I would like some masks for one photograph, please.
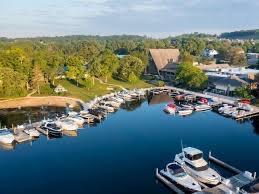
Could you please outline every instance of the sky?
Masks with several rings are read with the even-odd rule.
[[[259,28],[259,0],[0,0],[0,37],[25,37],[48,36],[77,35],[111,35],[130,34],[145,35],[151,37],[163,37],[176,35],[184,33],[200,32],[216,34],[228,31]]]

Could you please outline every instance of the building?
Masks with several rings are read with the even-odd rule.
[[[249,82],[246,81],[236,76],[226,76],[218,77],[210,76],[209,79],[209,91],[217,94],[229,96],[234,96],[234,93],[236,89],[244,86],[248,86],[250,85]]]
[[[216,50],[212,49],[205,49],[202,54],[203,56],[209,58],[213,58],[217,55],[219,54]]]
[[[56,93],[60,93],[67,92],[67,91],[63,86],[59,85],[54,89],[55,94]]]
[[[150,49],[149,52],[149,63],[146,70],[146,73],[160,76],[162,79],[167,80],[172,80],[175,76],[177,66],[179,62],[180,57],[180,53],[179,49]]]

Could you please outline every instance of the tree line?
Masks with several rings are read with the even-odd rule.
[[[79,86],[79,82],[83,82],[92,77],[97,77],[105,80],[112,78],[127,82],[136,82],[142,75],[148,62],[149,48],[179,48],[182,54],[186,54],[190,55],[192,61],[203,61],[202,57],[202,53],[205,48],[215,49],[219,51],[223,59],[229,60],[234,65],[239,65],[243,63],[243,58],[238,58],[235,50],[242,49],[247,51],[255,46],[248,41],[243,44],[221,41],[213,36],[199,35],[194,34],[176,37],[170,37],[163,39],[155,39],[142,36],[130,36],[126,35],[120,36],[75,36],[53,37],[8,39],[6,38],[0,38],[0,96],[23,96],[35,89],[39,93],[50,92],[52,86],[55,86],[55,80],[57,77],[64,76]],[[121,59],[117,55],[123,56]],[[230,54],[233,49],[232,55]]]

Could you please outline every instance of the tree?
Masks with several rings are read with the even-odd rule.
[[[181,57],[181,59],[182,63],[187,64],[191,64],[192,65],[194,61],[192,54],[191,56],[190,53],[186,52],[184,52]]]
[[[239,97],[244,98],[250,99],[254,97],[251,95],[251,89],[250,91],[249,87],[245,86],[242,87],[238,87],[240,88],[235,89],[234,94]]]
[[[83,77],[85,70],[83,64],[84,66],[83,58],[78,56],[69,56],[66,62],[67,72],[66,70],[66,75],[69,79],[77,81],[76,82],[76,83],[78,87],[78,83],[79,79]]]
[[[229,52],[229,60],[230,65],[237,66],[247,66],[247,61],[243,50],[241,49],[243,48],[235,47],[237,48],[232,48]]]
[[[41,70],[39,66],[40,65],[35,65],[33,68],[32,75],[31,84],[34,89],[36,89],[39,94],[40,94],[40,84],[41,86],[43,82],[44,84],[44,78]]]
[[[120,67],[118,69],[117,78],[123,81],[129,81],[130,76],[130,74],[132,78],[133,77],[133,73],[136,77],[141,77],[139,76],[143,73],[145,66],[139,58],[132,56],[129,55],[122,59],[120,63]]]
[[[176,80],[191,89],[201,89],[206,86],[208,79],[208,78],[204,73],[204,72],[197,67],[196,67],[191,64],[180,64],[177,69],[176,76]]]

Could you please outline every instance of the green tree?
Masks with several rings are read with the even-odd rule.
[[[241,87],[240,87],[236,89],[235,88],[234,94],[239,97],[243,98],[252,99],[253,97],[251,93],[251,89],[250,91],[249,87],[245,86]]]
[[[176,80],[191,89],[201,89],[205,87],[207,83],[208,79],[208,78],[204,73],[203,71],[199,69],[199,68],[187,63],[188,64],[180,64],[177,69],[176,76]]]
[[[84,61],[82,57],[76,56],[69,56],[66,62],[67,71],[66,72],[66,76],[70,79],[76,81],[77,87],[78,85],[79,79],[83,77],[84,75],[85,70],[84,65]]]
[[[41,86],[44,82],[44,78],[41,70],[39,65],[35,65],[33,68],[32,75],[31,84],[34,89],[36,89],[39,94],[40,94],[40,84]]]
[[[132,74],[133,72],[135,76],[138,77],[143,73],[145,66],[139,58],[132,56],[129,55],[122,59],[120,63],[120,68],[119,66],[117,76],[120,80],[125,81],[129,81],[129,78]]]

